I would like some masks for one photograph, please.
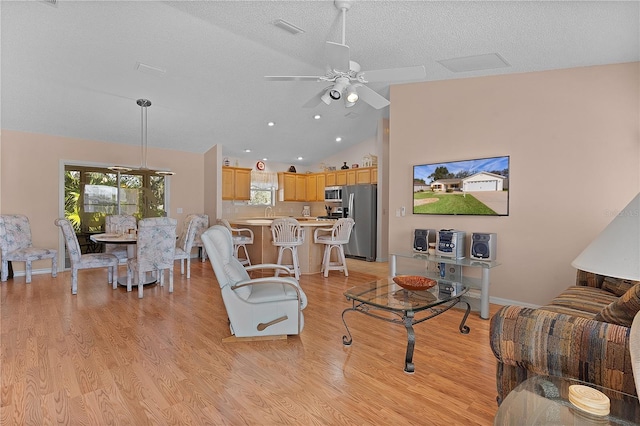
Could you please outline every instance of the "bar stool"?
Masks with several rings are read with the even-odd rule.
[[[352,229],[355,223],[352,218],[341,218],[336,221],[332,228],[317,228],[314,232],[314,242],[320,244],[325,244],[324,254],[322,263],[321,272],[324,272],[324,277],[328,277],[329,270],[342,270],[347,277],[348,271],[343,246],[348,243]],[[338,258],[336,262],[330,262],[331,252],[334,248],[338,250],[337,256]]]
[[[219,219],[218,223],[226,227],[231,232],[234,248],[234,256],[239,260],[242,265],[251,266],[251,262],[249,256],[246,245],[249,244],[253,244],[254,240],[254,235],[252,230],[248,228],[232,228],[227,219]],[[241,247],[244,251],[244,258],[239,258],[239,250]]]
[[[296,279],[300,278],[300,271],[297,248],[303,243],[304,239],[303,230],[298,221],[293,218],[288,217],[286,218],[279,218],[272,221],[271,228],[273,245],[278,247],[278,255],[277,264],[289,267],[293,269]],[[282,265],[283,255],[285,250],[290,250],[292,258],[292,265]],[[275,271],[277,277],[279,271]]]

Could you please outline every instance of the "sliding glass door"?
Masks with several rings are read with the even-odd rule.
[[[124,172],[116,172],[106,168],[65,165],[65,217],[70,220],[79,238],[83,252],[97,251],[101,248],[92,244],[88,237],[93,233],[104,232],[105,216],[113,214],[129,214],[137,218],[166,216],[166,206],[165,177],[148,170],[135,170]]]

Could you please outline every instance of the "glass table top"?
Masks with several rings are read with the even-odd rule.
[[[468,287],[464,286],[457,292],[453,294],[441,293],[437,285],[428,290],[418,291],[405,290],[397,284],[390,278],[386,278],[350,288],[343,294],[349,299],[388,310],[399,311],[421,311],[447,302],[459,297],[468,291]]]

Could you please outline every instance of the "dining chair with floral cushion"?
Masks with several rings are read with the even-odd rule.
[[[196,235],[201,235],[207,229],[208,223],[208,217],[203,217],[203,215],[190,214],[186,216],[183,224],[182,231],[178,239],[175,254],[175,260],[180,260],[180,270],[181,274],[185,274],[185,260],[186,262],[186,277],[190,279],[191,253],[192,249],[194,246]]]
[[[141,219],[138,224],[136,251],[137,257],[127,260],[127,291],[130,292],[134,284],[138,286],[138,297],[143,298],[143,285],[146,272],[158,272],[158,281],[162,287],[164,283],[164,270],[169,270],[169,292],[173,292],[173,276],[176,242],[176,235],[177,219],[162,217]]]
[[[131,215],[107,215],[105,218],[105,233],[115,234],[119,232],[124,233],[128,232],[129,229],[137,229],[137,222],[135,217]],[[118,258],[120,263],[125,263],[128,259],[127,245],[117,244],[105,244],[105,253],[109,253],[114,255]]]
[[[201,261],[204,262],[207,257],[207,253],[204,247],[201,236],[203,232],[205,232],[209,227],[209,216],[205,214],[193,214],[199,217],[201,223],[205,224],[203,228],[199,228],[196,233],[194,238],[193,247],[199,248]]]
[[[51,274],[53,278],[57,276],[57,249],[32,247],[32,236],[29,221],[26,215],[18,214],[11,214],[9,215],[0,215],[0,249],[1,265],[0,280],[3,282],[8,280],[8,262],[13,261],[25,262],[25,269],[26,283],[30,283],[32,276],[32,262],[38,260],[47,259],[51,259],[52,263]]]
[[[78,273],[79,269],[108,268],[108,282],[112,284],[114,290],[117,288],[117,280],[119,260],[115,255],[106,253],[94,253],[82,254],[78,239],[74,230],[69,220],[60,218],[54,221],[55,225],[60,228],[64,237],[71,264],[71,286],[72,294],[77,294]]]

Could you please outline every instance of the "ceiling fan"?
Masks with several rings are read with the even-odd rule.
[[[325,82],[331,83],[302,106],[310,109],[323,102],[328,105],[333,101],[344,98],[345,107],[353,107],[359,99],[377,109],[387,107],[391,103],[384,97],[365,85],[366,83],[398,81],[419,80],[426,78],[426,71],[424,66],[363,71],[358,63],[350,60],[349,48],[345,43],[346,21],[346,12],[351,8],[351,1],[336,0],[334,4],[342,13],[343,22],[342,29],[342,43],[326,42],[326,51],[328,63],[325,74],[321,76],[264,76],[267,81],[302,81]]]

